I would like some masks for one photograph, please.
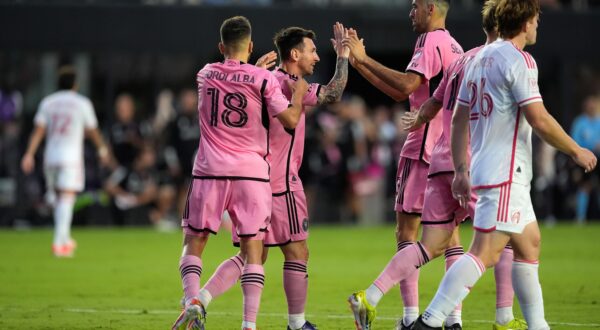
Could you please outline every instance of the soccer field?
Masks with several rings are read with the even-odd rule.
[[[75,229],[74,236],[80,244],[74,259],[55,259],[50,253],[51,230],[38,230],[22,232],[0,231],[1,254],[0,274],[0,329],[167,329],[178,315],[181,290],[178,268],[181,240],[181,233],[159,233],[149,229]],[[396,250],[392,226],[371,228],[349,227],[314,227],[309,242],[311,250],[309,293],[306,316],[321,329],[353,329],[353,321],[346,302],[347,296],[355,290],[366,288],[386,264]],[[600,259],[598,255],[600,225],[590,225],[583,227],[561,225],[553,228],[543,228],[543,236],[540,275],[544,293],[547,318],[553,329],[600,329]],[[280,251],[272,250],[266,266],[266,282],[258,322],[261,330],[286,328],[286,305],[282,287],[282,259]],[[463,304],[464,329],[491,329],[495,307],[493,271],[489,270]],[[207,329],[239,329],[241,321],[241,290],[237,287],[212,302],[208,310]],[[223,259],[237,252],[231,245],[227,232],[210,239],[204,259],[203,283]],[[398,289],[393,289],[378,306],[378,317],[374,324],[374,329],[393,329],[396,320],[401,314],[402,306]],[[421,270],[420,304],[422,311],[434,294],[443,272],[443,259],[438,259]],[[471,235],[470,228],[464,226],[462,233],[464,247],[469,245]]]

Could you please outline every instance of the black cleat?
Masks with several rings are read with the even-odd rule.
[[[318,330],[318,327],[317,329],[316,324],[313,324],[308,321],[306,321],[302,328],[296,330]],[[287,330],[292,330],[288,325]]]
[[[429,326],[423,322],[422,317],[423,316],[419,316],[419,317],[414,323],[411,329],[412,330],[443,330],[442,327],[433,327]]]
[[[454,324],[450,326],[446,325],[444,327],[445,330],[462,330],[462,328],[461,324],[457,323]]]
[[[411,330],[415,322],[413,322],[408,325],[404,325],[403,319],[402,319],[398,320],[395,330]]]

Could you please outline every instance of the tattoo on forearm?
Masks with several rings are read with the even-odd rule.
[[[346,85],[348,77],[348,58],[338,58],[337,60],[335,73],[328,85],[324,86],[319,95],[318,100],[318,104],[328,104],[336,102],[340,100],[344,89]]]
[[[465,163],[461,163],[457,168],[456,171],[459,172],[465,172],[467,171],[467,167]]]

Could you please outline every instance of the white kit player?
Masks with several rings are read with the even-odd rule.
[[[49,200],[54,209],[54,220],[55,226],[52,250],[56,257],[69,257],[73,255],[76,245],[75,241],[71,238],[70,231],[74,204],[77,193],[82,191],[84,187],[84,170],[83,147],[84,135],[89,136],[97,148],[99,158],[102,164],[107,164],[109,160],[109,151],[97,127],[97,121],[91,101],[86,97],[77,93],[76,73],[73,67],[67,66],[59,68],[58,84],[59,90],[43,99],[34,118],[34,130],[31,136],[29,144],[21,162],[21,168],[25,174],[31,173],[35,166],[35,154],[45,136],[46,140],[44,155],[44,171]]]
[[[530,182],[532,178],[532,148],[531,139],[533,131],[551,145],[572,157],[575,162],[587,171],[593,170],[597,161],[592,152],[577,145],[564,131],[544,106],[537,82],[538,72],[536,62],[530,54],[523,51],[524,46],[535,44],[540,10],[538,0],[500,0],[496,10],[498,29],[501,39],[487,46],[479,52],[465,71],[452,124],[451,145],[455,175],[452,186],[453,195],[464,208],[471,199],[471,188],[477,191],[478,199],[476,203],[474,224],[475,236],[469,252],[462,256],[446,274],[433,300],[414,325],[413,329],[441,329],[446,316],[465,298],[488,267],[494,267],[505,245],[510,241],[514,249],[514,260],[512,272],[513,285],[529,329],[534,330],[550,329],[545,319],[542,292],[538,277],[540,246],[540,233],[530,198]],[[470,123],[472,156],[470,173],[467,168],[467,153]]]

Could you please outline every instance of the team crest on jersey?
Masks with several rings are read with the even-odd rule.
[[[529,78],[529,88],[530,88],[532,92],[539,92],[539,88],[537,79],[535,78]]]
[[[302,224],[302,228],[304,232],[307,232],[308,231],[309,223],[308,218],[304,218]]]
[[[519,211],[515,211],[514,213],[513,211],[511,218],[511,222],[514,223],[518,224],[520,221],[520,217],[521,215]]]

